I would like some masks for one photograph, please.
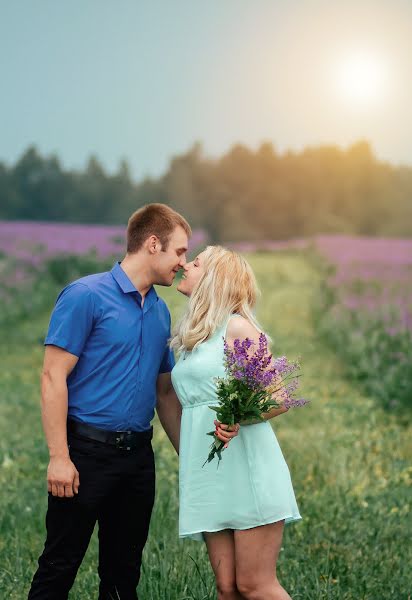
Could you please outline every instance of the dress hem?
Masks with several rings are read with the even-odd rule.
[[[275,523],[282,520],[285,520],[285,524],[291,523],[296,521],[303,520],[302,516],[297,516],[289,515],[287,516],[272,518],[263,522],[261,522],[243,527],[228,527],[216,529],[203,530],[199,530],[185,533],[179,533],[179,538],[183,540],[184,539],[192,536],[201,534],[203,536],[204,532],[208,533],[212,533],[225,530],[230,529],[238,531],[242,531],[250,529],[269,524]],[[203,540],[192,538],[196,541],[205,541]]]

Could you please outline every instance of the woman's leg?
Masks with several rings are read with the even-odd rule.
[[[244,530],[238,530],[234,531],[235,551],[235,566],[237,587],[242,596],[248,600],[291,600],[291,598],[278,582],[276,574],[276,564],[282,541],[284,520],[275,523]]]
[[[235,563],[235,557],[234,534],[233,530],[224,530],[216,532],[204,532],[210,562],[215,576],[218,596],[218,600],[243,600],[243,598],[237,590],[236,584]]]

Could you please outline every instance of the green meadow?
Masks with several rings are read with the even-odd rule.
[[[290,469],[296,495],[303,520],[286,526],[278,567],[279,578],[294,600],[409,600],[412,589],[412,465],[412,427],[397,420],[396,416],[381,409],[373,397],[365,394],[345,377],[345,366],[319,335],[314,310],[321,288],[321,273],[307,256],[298,252],[249,255],[262,291],[258,313],[261,323],[272,338],[272,349],[275,354],[302,359],[301,395],[311,399],[310,404],[274,419],[272,423]],[[25,599],[44,541],[44,521],[47,497],[45,479],[48,456],[40,422],[39,381],[43,352],[42,343],[55,297],[53,292],[45,306],[30,317],[2,326],[0,382],[0,599]],[[140,600],[211,600],[217,597],[204,545],[193,541],[179,541],[177,533],[178,501],[178,459],[159,424],[155,419],[155,447],[157,471],[157,494],[139,589]],[[71,594],[72,599],[91,600],[98,594],[96,531]],[[173,289],[159,288],[159,292],[169,304],[175,319],[186,300]]]

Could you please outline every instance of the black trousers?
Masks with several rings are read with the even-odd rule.
[[[97,520],[99,528],[99,562],[98,571],[100,579],[99,600],[137,600],[136,588],[140,577],[142,552],[147,539],[155,492],[155,476],[154,457],[151,443],[152,431],[142,434],[137,448],[130,450],[119,448],[70,434],[68,439],[71,459],[79,472],[80,480],[79,494],[72,498],[59,498],[49,494],[46,521],[47,536],[43,552],[39,559],[39,567],[34,576],[28,600],[66,600],[88,546]]]

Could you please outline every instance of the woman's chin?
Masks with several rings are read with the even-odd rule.
[[[178,285],[176,289],[177,289],[177,291],[188,297],[190,296],[190,294],[185,288],[185,286],[183,280],[181,280]]]

